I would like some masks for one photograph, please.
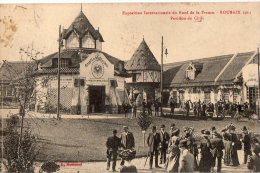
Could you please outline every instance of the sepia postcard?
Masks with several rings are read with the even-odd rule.
[[[260,172],[260,59],[259,55],[260,41],[260,2],[140,2],[88,3],[24,3],[0,4],[0,93],[1,103],[0,107],[1,123],[1,161],[0,172],[58,172],[65,173],[134,172],[144,173],[155,172]]]

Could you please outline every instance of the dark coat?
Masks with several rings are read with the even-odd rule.
[[[120,138],[116,136],[110,136],[112,137],[108,137],[106,144],[106,146],[108,150],[117,151],[118,149],[119,147],[120,149],[121,143]]]
[[[160,139],[161,149],[167,150],[166,149],[168,148],[169,138],[170,140],[170,135],[165,131],[164,133],[160,132]]]
[[[124,131],[121,135],[121,147],[123,147],[125,149],[131,149],[135,147],[135,140],[133,135],[134,134],[130,132],[126,133]]]
[[[248,166],[247,164],[248,169],[253,170],[253,172],[260,172],[260,157],[257,155],[252,155],[254,156],[250,156],[249,159]]]
[[[155,151],[159,149],[160,141],[160,137],[159,133],[156,132],[154,135],[154,133],[150,133],[147,139],[147,144],[149,148],[150,153],[151,152]]]
[[[222,157],[223,155],[223,150],[225,147],[224,148],[224,143],[222,139],[220,138],[213,138],[215,139],[210,139],[211,149],[212,156],[215,158],[216,157]]]
[[[251,151],[251,148],[250,137],[248,133],[243,133],[242,136],[242,138],[243,136],[242,141],[244,145],[244,151]]]
[[[200,146],[201,150],[201,159],[199,164],[199,168],[200,172],[210,172],[210,171],[212,164],[213,159],[212,155],[210,151],[211,145],[209,140],[207,139],[202,139],[201,142]]]

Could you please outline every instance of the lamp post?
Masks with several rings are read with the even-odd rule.
[[[163,90],[162,92],[163,88],[162,84],[163,80],[163,37],[162,35],[161,49],[161,72],[160,77],[161,75],[160,80],[161,78],[160,83],[161,81],[160,85],[161,99],[161,108],[160,106],[161,110],[160,109],[161,112],[161,117],[163,114],[163,107],[162,109],[163,105],[162,103],[163,101]]]
[[[161,99],[161,108],[160,113],[161,111],[161,117],[163,114],[163,60],[164,48],[163,37],[162,35],[161,50],[161,73],[160,77],[161,75],[160,80],[161,78],[160,83],[161,81],[160,85]],[[167,49],[165,49],[165,50],[165,54],[167,57],[168,53]]]
[[[259,50],[259,44],[257,48],[257,52],[258,62],[257,60],[258,64],[258,96],[257,103],[258,101],[257,106],[258,120],[260,118],[259,113],[259,107],[260,93],[260,73],[259,69],[260,71],[259,67],[260,63]]]
[[[61,119],[60,112],[60,56],[62,44],[61,31],[61,25],[59,25],[59,36],[58,43],[59,43],[58,50],[59,48],[58,53],[58,74],[57,78],[58,82],[58,97],[57,101],[58,99],[57,108],[57,119]]]

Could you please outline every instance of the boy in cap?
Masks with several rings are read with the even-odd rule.
[[[110,163],[112,158],[113,163],[112,164],[112,169],[114,172],[116,167],[117,153],[118,149],[120,146],[120,139],[121,138],[117,137],[117,130],[113,130],[113,136],[109,137],[108,138],[106,143],[107,151],[107,170],[111,169],[110,168]]]
[[[147,144],[149,148],[149,159],[150,157],[149,163],[150,169],[152,169],[153,161],[153,155],[155,158],[155,167],[157,168],[159,167],[158,162],[159,147],[160,143],[160,136],[158,132],[157,134],[156,127],[157,126],[153,126],[152,128],[152,132],[148,134],[150,135],[148,136],[147,140]]]
[[[251,148],[251,143],[249,133],[245,125],[242,130],[241,128],[242,132],[242,137],[241,142],[242,140],[244,147],[243,145],[244,151],[244,164],[248,163],[247,162],[248,156],[251,156],[252,155]]]
[[[161,125],[160,138],[160,155],[161,153],[160,158],[160,164],[165,164],[166,160],[166,153],[168,146],[170,137],[168,133],[165,130],[165,125],[163,125],[165,124]]]

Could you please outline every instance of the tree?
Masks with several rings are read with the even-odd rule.
[[[19,121],[18,124],[9,122],[7,128],[7,134],[4,139],[4,157],[7,161],[6,166],[9,172],[33,172],[33,164],[35,160],[37,154],[35,144],[37,139],[31,133],[29,129],[24,130],[24,119],[28,112],[30,105],[35,102],[36,84],[35,72],[37,69],[38,63],[38,59],[43,53],[40,52],[33,49],[33,47],[28,46],[28,49],[20,49],[21,59],[25,59],[22,64],[22,68],[18,69],[7,63],[7,71],[5,75],[9,80],[10,84],[9,88],[10,87],[15,89],[15,96],[18,106],[19,111],[18,116]]]
[[[138,116],[137,119],[137,123],[141,129],[143,134],[143,146],[145,146],[145,134],[147,129],[148,129],[152,122],[152,118],[144,111],[145,112],[141,112]]]

